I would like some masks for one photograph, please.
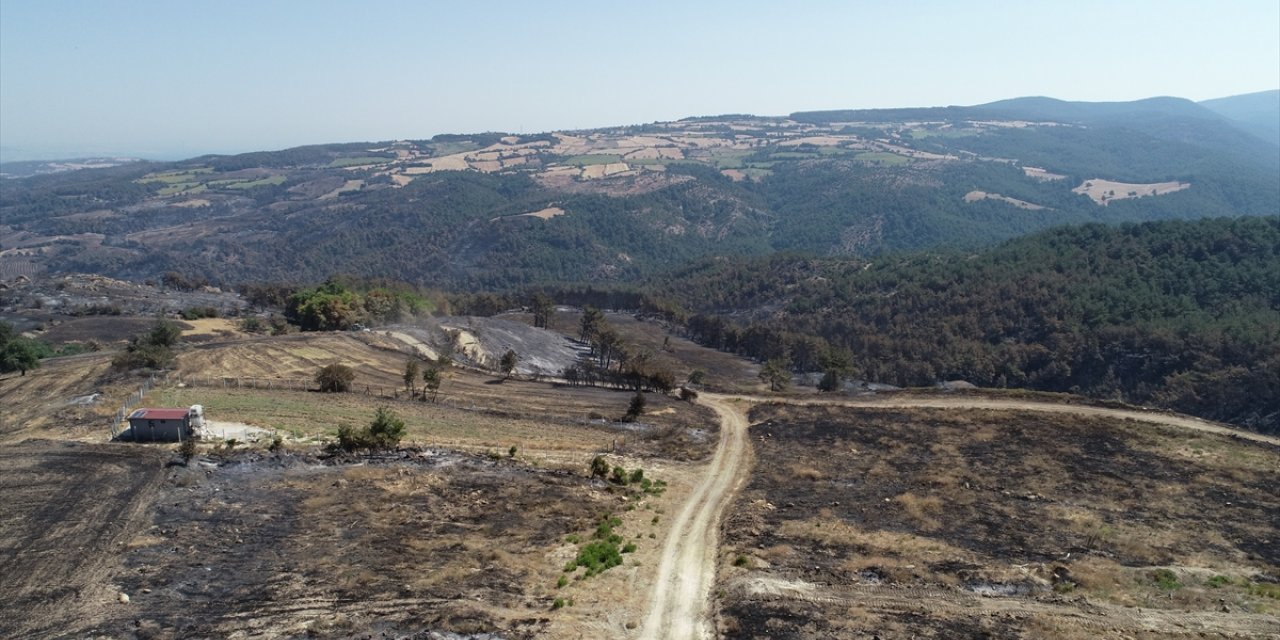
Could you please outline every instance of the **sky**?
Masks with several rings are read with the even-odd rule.
[[[525,133],[666,121],[688,116],[739,113],[778,115],[805,110],[978,104],[1011,97],[1045,95],[1069,100],[1117,101],[1169,95],[1199,100],[1280,88],[1280,3],[1276,0],[869,1],[579,2],[534,1],[404,2],[113,0],[0,0],[0,155],[5,160],[111,155],[167,159],[335,142],[428,138],[436,134],[493,131]]]

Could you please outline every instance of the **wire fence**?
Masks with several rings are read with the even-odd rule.
[[[229,389],[312,391],[316,389],[315,378],[277,378],[233,377],[175,376],[171,381],[177,386]],[[393,399],[410,399],[410,394],[405,388],[381,385],[353,384],[348,392]]]
[[[109,427],[112,439],[117,438],[120,434],[122,425],[134,407],[141,403],[145,398],[146,393],[152,389],[158,382],[165,383],[169,380],[169,372],[165,372],[157,374],[152,374],[141,384],[139,389],[128,396],[117,411]]]

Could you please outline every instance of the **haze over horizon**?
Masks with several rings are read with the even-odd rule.
[[[1214,4],[1151,1],[1111,3],[920,2],[909,7],[850,3],[808,3],[799,10],[765,3],[653,3],[632,7],[569,2],[441,6],[389,1],[356,13],[349,4],[304,2],[185,4],[152,2],[92,4],[3,0],[0,4],[0,146],[5,160],[48,159],[100,154],[172,159],[210,153],[232,153],[330,142],[428,138],[436,134],[487,131],[533,132],[643,123],[722,113],[780,115],[801,110],[966,105],[1035,94],[1080,101],[1123,101],[1165,95],[1202,100],[1275,89],[1280,75],[1280,3],[1268,0]]]

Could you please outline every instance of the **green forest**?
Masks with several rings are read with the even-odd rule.
[[[1067,227],[1013,240],[987,251],[918,254],[872,260],[824,259],[780,255],[756,260],[715,260],[662,279],[653,288],[660,298],[677,301],[680,319],[694,340],[758,359],[785,358],[799,371],[835,366],[848,377],[904,386],[919,386],[961,379],[980,386],[1062,391],[1168,408],[1273,432],[1280,431],[1280,217]]]

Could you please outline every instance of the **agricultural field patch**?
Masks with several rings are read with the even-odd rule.
[[[1045,209],[1045,207],[1021,200],[999,194],[975,190],[968,193],[963,198],[965,202],[977,202],[983,200],[994,200],[1004,202],[1012,205],[1020,209],[1036,211]]]
[[[327,166],[331,168],[338,168],[359,167],[389,163],[393,161],[393,158],[374,156],[368,156],[364,157],[357,157],[337,158],[331,161]]]
[[[1191,183],[1181,182],[1141,183],[1126,183],[1100,179],[1089,179],[1071,190],[1075,193],[1085,195],[1099,205],[1106,206],[1110,201],[1155,196],[1182,191],[1191,187]]]

